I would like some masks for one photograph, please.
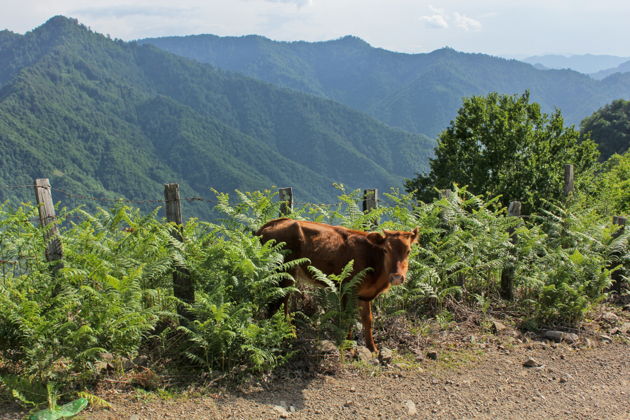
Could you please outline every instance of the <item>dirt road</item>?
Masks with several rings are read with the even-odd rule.
[[[450,419],[630,419],[630,344],[618,342],[599,345],[594,348],[578,349],[562,344],[553,347],[542,343],[527,343],[506,347],[502,345],[478,351],[439,353],[437,361],[427,359],[419,362],[395,362],[385,368],[363,364],[351,366],[333,376],[321,375],[308,380],[285,378],[269,385],[231,394],[161,400],[130,401],[125,395],[113,400],[114,408],[86,415],[92,419],[277,419],[331,419],[360,418],[370,419],[427,418]],[[540,367],[524,367],[523,363],[531,358],[537,361]]]

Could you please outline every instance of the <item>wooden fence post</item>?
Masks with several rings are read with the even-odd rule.
[[[621,295],[624,281],[624,274],[627,276],[629,273],[624,273],[623,269],[613,272],[611,275],[612,285],[611,283],[610,289],[615,291]],[[626,218],[622,216],[614,216],[612,221],[613,225],[618,225],[619,229],[612,234],[613,239],[617,238],[623,234],[625,230]],[[623,255],[612,253],[608,256],[612,260],[607,269],[611,269],[617,265],[614,261]]]
[[[362,205],[364,213],[367,213],[374,209],[378,208],[378,189],[365,189],[364,192]],[[378,220],[375,218],[372,222],[373,227],[378,227]]]
[[[38,206],[40,223],[44,230],[44,237],[46,244],[46,248],[45,253],[47,261],[52,262],[52,269],[54,276],[63,266],[63,248],[56,221],[56,216],[51,191],[51,186],[48,178],[35,179],[35,191],[36,201]]]
[[[285,188],[279,188],[280,212],[280,217],[288,216],[288,215],[293,212],[293,194],[292,187]]]
[[[173,183],[168,184],[164,184],[164,188],[165,208],[167,220],[175,224],[171,231],[172,236],[177,240],[183,242],[183,222],[179,189],[179,184]],[[179,299],[188,304],[194,304],[194,286],[188,270],[183,267],[176,267],[173,273],[173,286],[174,296]],[[192,319],[192,314],[182,305],[178,305],[178,314],[189,320]]]
[[[500,293],[502,298],[508,300],[512,300],[514,296],[514,285],[515,261],[512,261],[505,266],[501,274],[501,288]],[[518,201],[512,201],[508,208],[508,215],[512,217],[520,217],[522,204]],[[508,231],[512,244],[516,244],[517,238],[514,232],[514,228],[510,227]],[[510,257],[515,258],[514,252],[512,252]]]
[[[564,164],[564,196],[567,197],[573,192],[574,186],[574,166],[571,164]]]

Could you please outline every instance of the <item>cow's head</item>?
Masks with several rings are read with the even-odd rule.
[[[408,269],[408,257],[413,243],[417,241],[419,236],[418,228],[410,232],[402,231],[391,231],[385,230],[382,232],[372,232],[368,234],[368,240],[383,249],[384,253],[384,269],[388,276],[388,282],[392,285],[400,285],[405,281]]]

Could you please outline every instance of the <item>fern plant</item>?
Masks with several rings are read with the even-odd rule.
[[[357,317],[358,300],[356,290],[366,276],[370,269],[366,269],[354,274],[354,261],[350,260],[340,273],[326,275],[320,270],[313,266],[308,266],[308,270],[315,281],[321,283],[324,287],[316,289],[315,293],[319,305],[323,310],[323,314],[319,320],[319,324],[322,332],[330,336],[337,345],[341,345],[346,338]]]

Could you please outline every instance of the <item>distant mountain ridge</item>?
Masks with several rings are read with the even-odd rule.
[[[522,61],[533,65],[539,64],[548,69],[570,69],[585,74],[590,74],[615,67],[624,62],[630,60],[630,57],[625,57],[610,55],[597,54],[565,55],[550,54],[544,55],[533,56],[522,59]]]
[[[620,64],[616,67],[604,70],[591,74],[594,79],[601,80],[616,73],[626,73],[630,72],[630,60]]]
[[[630,98],[630,78],[618,77],[597,81],[584,74],[569,70],[540,70],[527,63],[479,54],[468,54],[445,48],[425,54],[403,54],[372,47],[361,39],[350,36],[323,42],[280,42],[253,35],[242,37],[221,37],[213,35],[195,35],[182,37],[169,37],[138,40],[143,44],[149,43],[167,51],[282,86],[335,100],[368,114],[390,125],[414,132],[435,136],[454,118],[464,96],[484,95],[492,91],[509,94],[520,93],[529,88],[533,100],[540,103],[547,113],[559,107],[568,123],[575,124],[605,104],[616,98]]]
[[[340,182],[352,187],[374,187],[382,189],[401,185],[403,178],[425,169],[435,142],[426,137],[391,128],[363,114],[332,101],[277,87],[168,53],[151,46],[112,40],[89,30],[74,19],[57,16],[25,35],[0,31],[0,160],[0,184],[28,183],[37,177],[50,177],[54,187],[75,193],[104,198],[124,197],[140,200],[161,198],[163,182],[179,182],[184,195],[211,196],[210,187],[224,191],[261,189],[275,186],[294,186],[299,200],[329,200],[337,193],[330,184]],[[8,198],[29,199],[32,192],[0,190],[0,201]]]

